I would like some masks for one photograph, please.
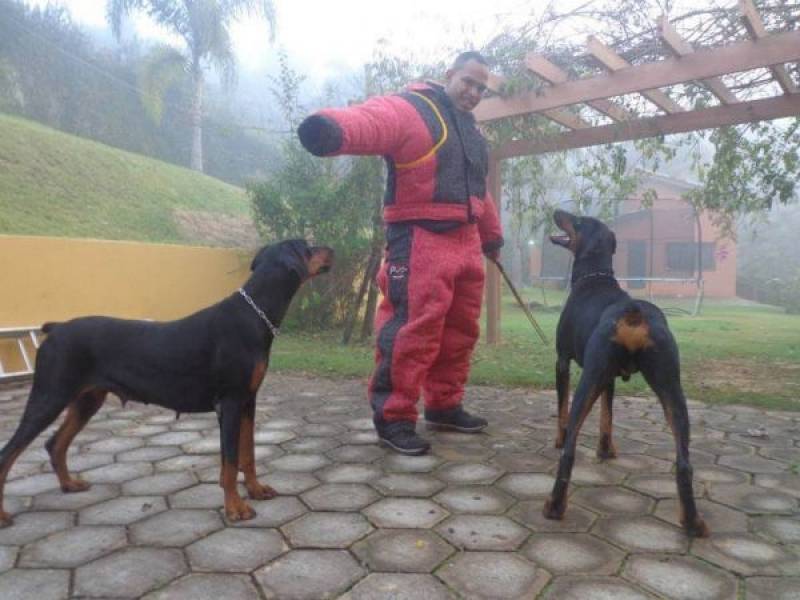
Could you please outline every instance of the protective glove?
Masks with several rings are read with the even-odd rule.
[[[298,126],[298,135],[301,143],[308,151],[317,156],[324,156],[332,153],[338,150],[342,144],[342,131],[336,122],[331,119],[319,114],[315,114],[308,117]]]

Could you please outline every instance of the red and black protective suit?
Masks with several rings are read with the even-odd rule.
[[[439,411],[459,406],[469,371],[470,358],[478,336],[484,276],[482,253],[494,253],[503,245],[502,232],[496,208],[487,190],[488,152],[486,143],[476,126],[473,115],[456,109],[440,85],[420,83],[402,94],[372,98],[363,104],[342,109],[325,109],[306,119],[297,130],[302,143],[312,153],[323,156],[342,154],[384,155],[389,170],[383,213],[388,247],[377,279],[383,298],[376,317],[376,367],[368,387],[375,422],[417,421],[416,403],[422,388],[427,409]]]

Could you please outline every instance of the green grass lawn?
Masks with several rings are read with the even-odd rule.
[[[243,190],[202,174],[51,129],[27,120],[0,113],[0,234],[41,235],[181,243],[196,241],[180,230],[174,217],[175,210],[199,211],[206,214],[236,217],[249,215],[249,202]]]
[[[684,388],[689,398],[712,403],[736,403],[777,409],[800,410],[800,316],[784,314],[781,310],[761,305],[745,305],[741,303],[707,301],[700,317],[673,315],[675,308],[688,309],[692,302],[669,300],[656,301],[670,313],[669,322],[680,346]],[[536,389],[553,389],[555,354],[553,346],[545,347],[511,297],[503,296],[502,341],[496,347],[480,342],[474,358],[470,383],[504,386],[524,386]],[[273,349],[272,368],[279,371],[350,377],[367,377],[371,371],[373,351],[372,344],[341,346],[339,332],[327,332],[315,335],[290,333],[280,338]],[[537,307],[533,313],[552,343],[563,293],[547,291],[548,308]],[[627,383],[618,380],[617,393],[621,395],[651,394],[642,377],[637,374]],[[522,290],[523,298],[542,301],[540,290]],[[577,382],[579,370],[575,364],[573,368],[573,382]]]

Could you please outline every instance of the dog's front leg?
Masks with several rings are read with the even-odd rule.
[[[597,457],[603,460],[617,458],[617,451],[612,437],[613,427],[613,402],[615,386],[613,378],[603,392],[601,400],[600,437],[596,451]]]
[[[254,436],[255,399],[251,399],[245,406],[242,411],[239,446],[239,469],[244,475],[246,488],[251,499],[265,500],[277,496],[277,492],[269,486],[261,484],[257,479],[255,467]]]
[[[555,443],[555,448],[562,448],[565,440],[568,421],[568,414],[570,375],[570,359],[559,357],[556,363],[556,384],[558,408],[558,416],[557,431]]]
[[[237,487],[237,480],[239,460],[239,447],[241,432],[243,402],[237,399],[229,398],[220,402],[218,410],[221,414],[220,425],[222,464],[220,484],[224,492],[224,501],[226,517],[231,521],[249,520],[255,516],[255,511],[239,495]]]

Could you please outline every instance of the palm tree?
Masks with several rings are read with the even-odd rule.
[[[230,84],[234,81],[236,64],[229,29],[232,22],[240,17],[253,14],[265,17],[270,28],[270,40],[274,39],[275,23],[275,12],[272,0],[106,0],[107,17],[111,24],[115,37],[120,39],[122,19],[133,12],[142,12],[183,39],[186,45],[184,49],[163,48],[154,53],[155,59],[148,65],[155,70],[161,69],[162,74],[177,66],[191,77],[192,93],[191,119],[193,136],[190,167],[198,171],[203,171],[202,136],[202,118],[205,71],[212,67],[219,71],[224,82]],[[163,96],[163,78],[160,85]],[[158,96],[156,103],[162,101]]]

